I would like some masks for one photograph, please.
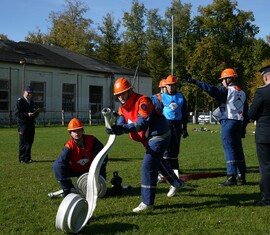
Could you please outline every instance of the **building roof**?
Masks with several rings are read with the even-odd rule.
[[[91,56],[85,56],[68,50],[60,47],[54,46],[44,45],[25,42],[16,42],[8,40],[0,40],[0,62],[18,63],[24,63],[34,65],[66,69],[83,70],[87,71],[113,73],[121,74],[134,75],[134,70],[125,68],[118,65],[101,60]],[[142,73],[140,74],[148,77],[149,75]]]

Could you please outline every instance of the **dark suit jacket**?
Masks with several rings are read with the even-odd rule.
[[[255,93],[254,98],[249,110],[249,115],[250,119],[256,121],[256,125],[255,138],[256,143],[270,143],[270,84],[258,88],[257,89]]]

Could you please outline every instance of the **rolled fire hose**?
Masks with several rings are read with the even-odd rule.
[[[116,139],[116,135],[110,135],[108,141],[104,147],[97,155],[94,159],[90,167],[88,175],[87,183],[86,200],[78,194],[72,193],[68,194],[63,200],[60,205],[57,212],[56,219],[56,228],[61,230],[67,233],[78,233],[87,223],[90,219],[96,207],[96,203],[98,196],[98,182],[100,169],[103,162],[111,147]],[[105,120],[105,127],[111,129],[111,125],[115,124],[116,117],[109,108],[101,110]]]
[[[80,195],[84,198],[86,198],[87,186],[88,173],[89,172],[85,173],[78,178],[76,184],[76,190],[70,192],[81,194]],[[98,198],[100,198],[104,197],[107,191],[107,189],[106,180],[100,175],[99,174],[99,179],[97,187],[98,187]],[[64,196],[64,192],[63,189],[57,191],[48,193],[48,197],[52,199],[55,198],[63,197]]]
[[[86,174],[81,175],[78,179],[76,183],[76,189],[77,193],[81,195],[84,198],[86,198],[87,189],[87,185],[88,173],[84,173]],[[97,183],[98,194],[98,198],[100,198],[104,197],[107,191],[107,189],[106,180],[100,175],[99,174],[98,185]]]

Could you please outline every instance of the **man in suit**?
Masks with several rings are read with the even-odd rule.
[[[33,90],[30,86],[26,86],[24,90],[22,98],[18,98],[15,108],[15,116],[17,117],[17,121],[19,136],[19,162],[23,164],[26,163],[30,163],[32,162],[31,153],[32,145],[34,141],[35,131],[35,119],[38,115],[38,113],[35,113],[36,109],[35,103],[32,99]]]
[[[256,121],[255,140],[260,172],[260,181],[261,201],[259,201],[257,205],[264,206],[270,206],[270,84],[269,86],[270,80],[270,65],[260,69],[261,74],[263,81],[265,85],[261,87],[257,88],[254,97],[252,104],[249,111],[249,116],[251,120]]]

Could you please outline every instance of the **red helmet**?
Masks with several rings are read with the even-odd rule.
[[[176,76],[172,75],[169,75],[166,79],[166,85],[175,84],[177,83]]]
[[[220,79],[231,78],[237,78],[238,76],[235,70],[231,68],[226,68],[228,69],[223,70],[221,74],[221,77],[218,79],[222,80]]]
[[[166,87],[166,79],[162,79],[159,83],[159,88]]]
[[[122,93],[132,88],[131,85],[127,79],[123,78],[119,78],[115,81],[114,86],[114,95],[117,95]]]
[[[69,122],[68,127],[68,131],[77,130],[77,129],[81,129],[83,128],[83,124],[82,123],[79,119],[75,118],[74,118]]]

